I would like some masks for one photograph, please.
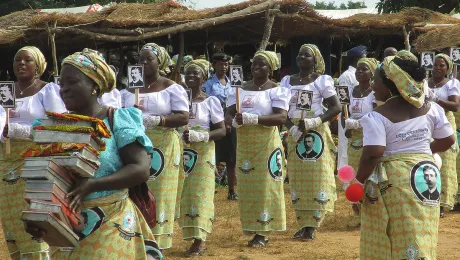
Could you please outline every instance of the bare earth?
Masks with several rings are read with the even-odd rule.
[[[251,260],[288,259],[290,260],[301,259],[359,259],[359,230],[356,226],[358,222],[342,192],[339,193],[339,199],[336,204],[335,212],[327,216],[323,225],[317,233],[316,238],[313,242],[298,242],[291,239],[292,235],[297,231],[297,226],[289,195],[289,185],[285,186],[285,193],[288,223],[288,231],[272,234],[267,248],[261,249],[247,248],[246,243],[252,237],[246,237],[242,235],[237,203],[233,201],[227,201],[227,188],[218,188],[215,200],[216,208],[216,218],[213,232],[208,238],[208,251],[199,259],[208,260],[214,259]],[[460,213],[448,213],[441,221],[439,233],[438,260],[460,259]],[[166,260],[183,259],[185,250],[190,246],[190,242],[181,240],[181,232],[177,224],[174,236],[173,248],[165,252]],[[0,259],[8,259],[8,254],[5,244],[3,234],[0,230]]]

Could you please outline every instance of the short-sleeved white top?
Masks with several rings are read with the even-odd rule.
[[[368,96],[360,98],[356,98],[352,96],[353,88],[349,88],[350,98],[350,104],[349,106],[350,118],[355,119],[359,119],[361,118],[368,113],[374,110],[375,98],[373,90]]]
[[[59,93],[60,88],[57,84],[53,83],[47,83],[42,89],[32,96],[21,98],[16,98],[16,105],[15,109],[10,109],[10,123],[18,123],[24,125],[31,125],[34,120],[40,118],[45,118],[46,116],[45,111],[49,111],[54,112],[63,113],[67,111]]]
[[[202,129],[210,129],[211,125],[224,121],[224,115],[222,107],[219,99],[213,96],[211,96],[200,102],[192,102],[192,110],[189,116],[189,121],[188,126],[191,128],[198,126]]]
[[[292,86],[290,83],[290,76],[285,76],[281,81],[281,86],[290,90],[291,96],[289,104],[289,110],[288,115],[290,118],[294,118],[317,117],[323,113],[323,108],[322,106],[323,100],[335,95],[336,95],[333,78],[327,75],[321,75],[313,82],[306,85],[300,85]],[[311,105],[305,109],[298,109],[299,104],[299,93],[301,94],[306,93],[309,97],[313,97],[310,100]]]
[[[112,91],[107,93],[103,94],[101,98],[98,98],[98,101],[100,104],[116,108],[121,108],[122,106],[121,95],[119,90],[117,89],[113,89]]]
[[[157,92],[147,93],[139,93],[139,108],[143,113],[144,115],[165,116],[171,115],[173,111],[182,111],[189,112],[189,105],[188,96],[184,88],[178,84],[174,84],[163,90]],[[124,90],[122,94],[122,101],[123,107],[133,107],[135,104],[135,94],[128,91]]]
[[[241,113],[243,112],[260,115],[269,115],[273,114],[273,108],[279,108],[288,111],[288,103],[290,99],[290,93],[288,89],[280,87],[275,87],[270,89],[259,91],[249,91],[239,88],[239,97]],[[227,107],[229,107],[236,104],[236,92],[233,86],[229,91],[227,101]]]
[[[453,134],[452,128],[445,115],[443,108],[435,103],[431,103],[430,109],[425,115],[405,121],[394,123],[379,113],[374,111],[369,113],[363,117],[360,121],[363,128],[363,146],[369,146],[374,145],[381,146],[385,146],[384,156],[400,153],[419,153],[432,154],[430,147],[431,138],[438,139],[445,138]]]
[[[453,78],[454,79],[449,80],[446,84],[439,88],[435,88],[432,90],[435,90],[437,95],[441,100],[445,100],[447,101],[449,96],[459,96],[460,94],[460,83],[457,79]]]

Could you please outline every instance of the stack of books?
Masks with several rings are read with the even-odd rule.
[[[51,118],[42,120],[40,126],[34,128],[34,145],[22,154],[26,159],[20,176],[26,181],[25,199],[29,204],[29,209],[22,212],[22,221],[42,229],[47,233],[41,238],[51,246],[62,247],[73,247],[77,245],[79,240],[78,231],[84,229],[85,223],[80,211],[71,211],[66,195],[74,189],[74,175],[92,178],[99,167],[99,153],[101,149],[105,149],[105,145],[96,130],[96,123],[92,121],[71,120]],[[94,130],[87,132],[90,128]]]

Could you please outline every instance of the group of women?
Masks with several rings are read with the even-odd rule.
[[[293,239],[311,241],[328,213],[332,212],[337,198],[334,173],[334,146],[328,123],[342,111],[332,78],[326,75],[323,57],[316,45],[306,44],[301,47],[296,59],[300,72],[282,79],[279,85],[270,79],[273,72],[281,67],[275,52],[258,51],[253,58],[251,69],[253,78],[240,88],[232,88],[227,98],[227,112],[225,116],[219,99],[205,94],[201,89],[209,74],[209,62],[199,59],[190,61],[185,67],[185,88],[162,76],[170,61],[167,51],[157,44],[147,43],[139,52],[139,63],[143,65],[145,86],[137,95],[129,90],[122,90],[124,108],[115,109],[112,121],[109,117],[111,109],[100,98],[115,89],[115,73],[98,52],[87,49],[69,56],[62,61],[60,86],[39,80],[47,64],[42,53],[35,46],[20,49],[13,60],[16,78],[16,108],[10,111],[10,122],[6,123],[6,111],[0,108],[4,140],[11,139],[11,153],[7,154],[3,145],[0,150],[1,194],[1,220],[12,259],[103,259],[108,258],[143,259],[163,259],[162,250],[171,248],[174,223],[176,219],[182,229],[182,239],[194,241],[186,253],[190,255],[201,255],[206,249],[205,241],[211,232],[214,219],[214,176],[215,166],[214,141],[226,136],[226,126],[233,126],[237,135],[236,165],[237,169],[240,218],[244,234],[254,236],[247,244],[251,247],[266,247],[271,231],[286,231],[284,180],[288,167],[292,201],[299,227]],[[361,259],[435,259],[440,206],[452,208],[457,200],[457,178],[455,166],[457,150],[453,112],[457,111],[460,102],[458,81],[449,77],[453,66],[448,56],[437,55],[433,76],[426,85],[424,71],[413,54],[402,50],[379,64],[375,59],[363,58],[358,63],[356,77],[359,85],[350,89],[349,118],[342,118],[350,142],[348,152],[351,164],[357,171],[356,183],[363,185],[366,193],[361,203]],[[73,208],[80,208],[88,217],[86,229],[82,231],[80,243],[74,248],[51,248],[39,238],[46,232],[33,226],[23,227],[20,214],[28,205],[23,201],[25,182],[19,178],[23,161],[18,152],[31,145],[32,127],[34,120],[45,116],[45,111],[68,112],[101,119],[110,128],[112,136],[105,139],[107,149],[100,154],[101,165],[93,178],[81,178],[68,197]],[[128,189],[145,182],[156,198],[156,226],[150,229],[141,213],[128,197]],[[289,129],[288,151],[283,150],[278,127],[284,125]],[[432,153],[439,153],[443,160],[442,171],[434,162]],[[288,153],[287,168],[284,161],[284,152]],[[436,189],[441,191],[437,198]]]

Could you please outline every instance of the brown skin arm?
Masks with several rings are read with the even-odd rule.
[[[236,105],[231,105],[233,106],[228,107],[225,116],[225,123],[227,131],[227,133],[230,133],[231,131],[232,123],[234,116],[235,118],[236,112]]]
[[[451,136],[441,139],[434,139],[434,141],[430,143],[430,148],[433,154],[434,153],[444,152],[446,151],[455,143],[455,139],[454,135],[451,135]]]
[[[359,182],[364,183],[369,177],[372,173],[375,168],[378,164],[385,151],[385,147],[383,146],[371,145],[373,146],[364,146],[363,148],[363,152],[361,156],[358,170],[356,178]]]
[[[211,127],[212,130],[209,133],[209,140],[218,140],[226,136],[226,126],[224,122],[225,121],[222,121],[215,124],[212,124]],[[185,132],[184,130],[184,135],[183,137],[186,143],[190,143],[189,140],[189,132],[187,129]]]
[[[342,111],[342,107],[338,98],[336,95],[334,95],[324,100],[328,106],[328,110],[324,113],[319,116],[321,120],[323,123],[331,120]],[[300,130],[304,130],[305,128],[305,122],[302,120],[300,120],[298,125]],[[289,127],[287,123],[286,125],[288,127]]]
[[[134,142],[119,149],[119,154],[124,166],[116,172],[112,174],[99,178],[85,178],[77,177],[77,184],[75,189],[66,196],[70,199],[70,207],[74,210],[81,206],[81,201],[89,194],[93,192],[108,190],[119,190],[133,187],[147,181],[149,177],[149,171],[150,165],[147,150],[137,142]]]
[[[454,96],[449,96],[447,101],[439,99],[437,103],[446,110],[454,112],[457,112],[460,107],[460,96],[458,96],[452,95]]]
[[[165,117],[165,127],[171,128],[175,128],[187,125],[189,121],[189,112],[181,111],[172,111],[173,113],[172,115],[166,116]]]

